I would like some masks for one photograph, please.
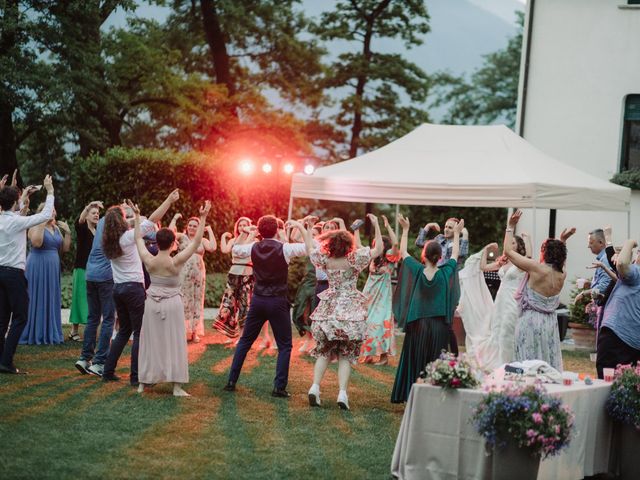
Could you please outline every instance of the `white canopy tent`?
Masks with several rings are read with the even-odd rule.
[[[291,191],[290,214],[293,198],[309,198],[341,201],[414,205],[539,208],[577,210],[630,211],[631,189],[613,184],[558,161],[541,152],[505,126],[458,126],[423,124],[407,135],[377,150],[346,161],[317,169],[313,175],[296,174],[293,178]]]

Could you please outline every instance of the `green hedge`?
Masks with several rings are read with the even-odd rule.
[[[262,175],[247,177],[240,174],[236,167],[236,159],[223,157],[219,155],[194,152],[184,153],[165,150],[113,148],[100,155],[95,155],[75,161],[70,175],[73,194],[70,225],[89,201],[102,200],[106,207],[119,203],[126,198],[130,198],[139,205],[143,214],[148,215],[159,205],[174,188],[179,188],[181,193],[180,199],[165,216],[162,224],[167,225],[175,213],[180,212],[184,217],[177,223],[180,230],[184,227],[188,218],[197,214],[199,206],[207,199],[213,201],[209,220],[218,241],[222,233],[232,230],[235,220],[240,216],[247,216],[256,221],[262,214],[273,213],[285,216],[289,197],[290,178],[286,176],[266,177]],[[229,256],[218,251],[204,256],[208,272],[227,272],[231,262]],[[68,272],[73,269],[74,251],[63,256],[63,271]]]

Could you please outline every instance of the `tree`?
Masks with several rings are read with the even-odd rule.
[[[468,82],[465,76],[456,76],[446,73],[440,73],[434,76],[435,96],[434,106],[447,106],[448,110],[442,123],[453,124],[488,124],[498,121],[505,123],[514,129],[516,112],[524,17],[522,12],[517,12],[519,27],[517,33],[508,40],[507,46],[503,49],[485,56],[484,64],[472,74]]]
[[[323,13],[314,30],[325,42],[339,40],[357,43],[359,50],[340,54],[329,68],[324,85],[330,89],[349,89],[351,93],[341,99],[339,112],[336,117],[337,125],[350,128],[349,157],[355,157],[360,152],[375,149],[404,134],[429,119],[423,106],[428,92],[428,77],[419,67],[403,58],[400,54],[386,54],[374,51],[372,41],[387,38],[401,38],[407,49],[422,43],[421,36],[429,31],[427,11],[423,0],[339,0],[332,11]],[[408,99],[409,105],[403,105],[403,99]]]
[[[59,104],[53,100],[59,92],[56,86],[52,68],[40,55],[43,48],[40,33],[43,29],[45,19],[42,2],[28,1],[8,0],[0,3],[0,70],[2,77],[0,84],[0,175],[12,173],[18,166],[18,151],[38,129],[52,121],[59,113]]]

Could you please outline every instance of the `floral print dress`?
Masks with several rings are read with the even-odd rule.
[[[368,297],[356,288],[358,274],[367,267],[371,260],[370,247],[364,247],[351,252],[346,257],[349,267],[345,269],[327,269],[327,262],[330,258],[318,248],[311,253],[310,258],[314,265],[327,273],[329,284],[329,288],[318,295],[320,302],[310,317],[312,321],[311,331],[317,346],[310,352],[313,357],[326,357],[332,359],[340,356],[355,362],[359,356],[362,344],[366,336],[366,320],[368,309]]]
[[[196,251],[185,263],[180,273],[182,298],[184,307],[185,321],[187,336],[195,335],[200,336],[204,336],[204,306],[206,282],[206,271],[203,257],[205,248],[200,245]],[[179,239],[179,250],[181,251],[188,247],[190,241],[187,235],[181,235]]]
[[[386,262],[378,267],[371,261],[369,268],[369,276],[362,292],[369,298],[368,309],[366,339],[362,347],[361,356],[373,356],[385,354],[395,355],[394,320],[392,310],[392,289],[391,276],[396,263]]]
[[[528,286],[529,275],[525,275],[515,297],[519,304],[521,312],[515,328],[515,361],[536,360],[543,360],[562,373],[563,366],[556,311],[560,301],[560,295],[545,297]]]

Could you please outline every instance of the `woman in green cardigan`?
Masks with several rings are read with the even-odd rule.
[[[459,284],[457,276],[457,263],[460,234],[465,225],[462,219],[454,228],[454,234],[451,258],[439,267],[437,265],[443,252],[440,244],[434,240],[427,242],[422,253],[422,264],[407,253],[409,219],[400,215],[399,222],[402,228],[402,235],[400,245],[400,254],[403,260],[393,301],[394,315],[400,328],[404,329],[405,337],[391,397],[392,403],[402,403],[406,401],[413,384],[427,364],[438,358],[442,351],[447,349],[449,338],[448,327],[451,323],[455,309],[459,299]]]

